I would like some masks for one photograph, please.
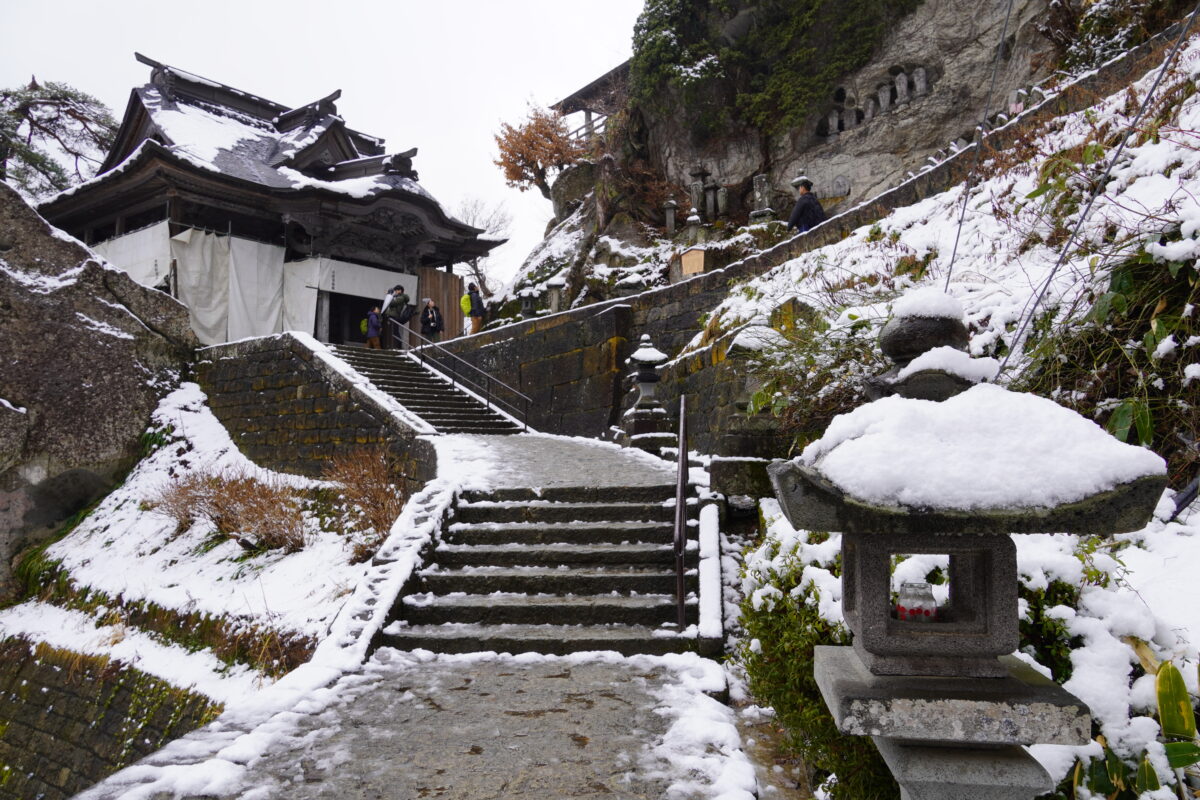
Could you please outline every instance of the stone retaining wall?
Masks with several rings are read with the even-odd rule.
[[[420,432],[406,425],[374,397],[318,357],[309,343],[287,333],[201,349],[196,374],[212,409],[243,453],[255,463],[280,471],[318,477],[329,458],[357,447],[386,445],[398,461],[410,491],[415,491],[436,474],[436,455],[432,444],[418,437]]]
[[[529,424],[546,432],[599,437],[620,418],[629,343],[648,333],[656,347],[674,356],[703,329],[703,317],[728,295],[731,285],[746,281],[805,253],[836,243],[858,228],[875,223],[895,209],[911,205],[961,183],[975,160],[973,145],[898,186],[804,233],[727,267],[636,295],[512,324],[444,343],[445,348],[507,383],[516,377],[520,389],[538,400]],[[1153,66],[1166,42],[1179,33],[1174,27],[1048,99],[987,139],[984,157],[1008,147],[1050,119],[1089,107],[1097,100]],[[699,415],[720,414],[737,394],[736,366],[721,366],[732,375],[701,376],[702,365],[689,361],[660,389],[660,398],[669,410],[677,407],[680,390],[707,410]],[[749,456],[775,434],[751,432],[767,425],[761,420],[747,420],[749,440],[740,433],[722,434],[720,421],[697,419],[697,448],[725,455]],[[584,361],[579,349],[606,348],[603,353]],[[563,384],[560,366],[576,377]],[[615,354],[617,369],[606,368]],[[735,430],[740,423],[733,418],[728,425]],[[715,358],[719,349],[699,358]],[[723,355],[713,364],[724,364]]]
[[[25,640],[9,639],[0,642],[0,800],[66,800],[121,768],[153,752],[166,742],[204,724],[222,709],[206,697],[174,687],[151,676],[107,659],[84,656],[38,644],[35,649]]]
[[[625,363],[632,351],[630,333],[633,329],[629,307],[615,303],[588,315],[566,313],[530,320],[443,343],[444,348],[531,397],[529,423],[534,429],[568,435],[599,436],[615,423],[621,399],[622,379],[627,370]],[[504,400],[521,401],[501,393]]]

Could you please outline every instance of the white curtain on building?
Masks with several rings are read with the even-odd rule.
[[[284,263],[284,247],[189,228],[170,238],[166,221],[94,246],[95,251],[147,287],[160,284],[168,274],[172,259],[176,262],[178,297],[189,309],[193,331],[204,345],[209,345],[292,330],[316,334],[318,290],[381,301],[394,284],[403,285],[414,302],[419,302],[418,278],[322,257]]]
[[[316,286],[319,263],[317,259],[307,259],[283,264],[282,292],[283,330],[298,331],[315,336],[316,310],[318,292]]]
[[[170,251],[177,264],[179,298],[189,309],[193,329],[200,341],[206,345],[228,342],[228,330],[230,287],[230,238],[194,229],[188,229],[170,238]]]
[[[278,333],[284,329],[284,247],[234,237],[230,237],[228,326],[227,335],[229,341]]]
[[[168,235],[168,222],[164,220],[151,226],[93,245],[92,249],[112,264],[126,272],[138,283],[152,287],[161,284],[169,272],[171,256]]]
[[[392,272],[320,257],[319,261],[318,286],[320,290],[367,298],[373,298],[382,302],[384,295],[396,284],[403,286],[413,302],[417,302],[418,283],[417,276]]]

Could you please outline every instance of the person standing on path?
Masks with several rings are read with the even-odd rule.
[[[484,315],[484,305],[477,286],[475,283],[470,283],[468,287],[469,309],[468,313],[470,321],[470,328],[469,333],[473,335],[479,332],[482,328]]]
[[[367,319],[366,346],[370,349],[382,349],[380,338],[382,331],[382,322],[380,312],[380,306],[376,305],[368,314]]]
[[[439,335],[444,329],[444,323],[441,311],[431,298],[425,298],[420,319],[422,336],[431,341],[436,341]]]
[[[401,326],[411,317],[408,307],[410,300],[402,285],[397,285],[385,296],[382,306],[382,313],[385,317],[384,338],[384,348],[391,349],[399,333],[399,346],[402,350],[407,344],[407,338],[404,334],[402,326],[398,332],[396,322]]]
[[[808,178],[802,178],[797,181],[798,198],[788,221],[788,230],[794,228],[800,233],[806,232],[826,219],[824,210],[812,191],[813,184]]]

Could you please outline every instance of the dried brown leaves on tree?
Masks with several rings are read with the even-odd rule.
[[[550,199],[550,181],[555,173],[579,161],[588,150],[583,143],[571,137],[562,114],[534,107],[525,121],[515,127],[507,123],[502,123],[500,132],[495,137],[499,150],[499,158],[494,162],[503,170],[507,185],[523,191],[536,186],[545,198]]]

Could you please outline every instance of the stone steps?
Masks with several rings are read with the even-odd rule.
[[[600,545],[569,543],[554,543],[537,546],[515,547],[503,544],[474,544],[468,545],[442,544],[435,549],[434,557],[440,566],[453,567],[485,564],[491,566],[553,566],[582,564],[603,565],[615,564],[664,566],[674,568],[674,548],[668,543],[608,544]]]
[[[673,522],[675,513],[674,507],[658,503],[617,502],[605,503],[578,503],[537,500],[533,501],[477,501],[458,505],[456,520],[462,522],[569,522],[608,521]]]
[[[426,369],[397,351],[377,351],[344,346],[330,346],[335,354],[371,381],[377,388],[393,397],[408,410],[420,417],[442,433],[508,434],[520,432],[521,427],[448,382],[442,377]]]
[[[546,490],[510,489],[490,493],[470,492],[459,498],[438,544],[429,552],[426,564],[414,574],[378,643],[406,649],[417,648],[449,653],[483,650],[556,653],[601,649],[629,654],[674,652],[695,647],[694,626],[684,636],[677,633],[675,556],[672,548],[674,507],[663,503],[674,487],[646,486],[597,489],[564,486]],[[690,625],[698,616],[695,526],[688,526],[692,537],[685,555],[685,612]],[[625,502],[612,502],[613,497],[634,498]]]
[[[466,567],[451,569],[437,569],[419,572],[418,588],[422,591],[437,593],[462,592],[477,593],[505,592],[535,594],[555,593],[570,594],[599,594],[611,592],[649,594],[670,591],[674,589],[675,577],[673,570],[643,566],[612,565],[584,567],[577,565],[573,567],[557,566]],[[688,582],[695,583],[693,570]]]
[[[694,640],[675,635],[672,627],[655,628],[631,625],[498,625],[454,624],[408,626],[401,623],[392,623],[380,634],[379,644],[404,650],[423,649],[445,653],[464,653],[486,651],[515,653],[532,652],[560,655],[586,651],[615,651],[626,655],[643,654],[658,655],[682,651],[691,647]]]
[[[527,625],[568,623],[574,625],[593,625],[616,624],[657,627],[674,621],[676,613],[675,596],[668,594],[616,595],[462,594],[443,595],[417,594],[404,598],[404,617],[410,625],[439,625],[449,623],[486,624],[490,625],[513,624]],[[695,606],[694,595],[689,598],[689,605]]]
[[[592,521],[561,523],[456,523],[449,525],[444,534],[444,541],[456,543],[539,545],[565,543],[582,545],[636,543],[640,542],[668,544],[672,542],[673,530],[671,524],[661,523]]]

